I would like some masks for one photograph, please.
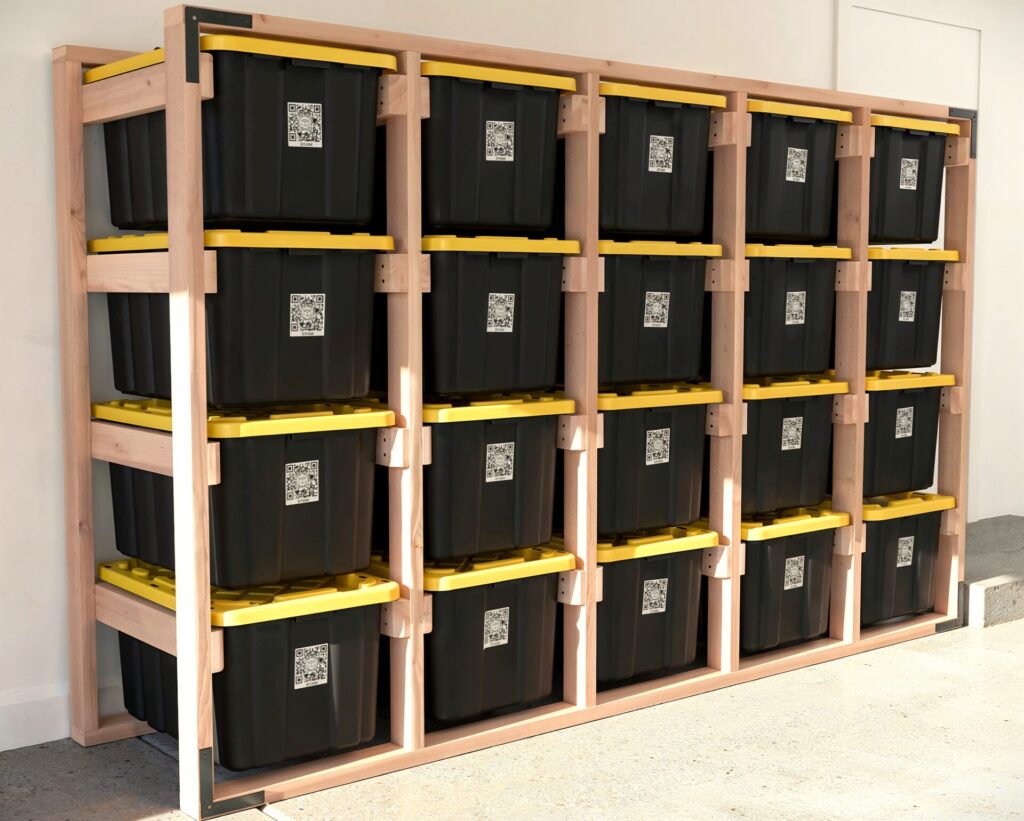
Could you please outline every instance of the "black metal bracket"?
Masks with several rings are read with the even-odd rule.
[[[977,158],[978,113],[975,109],[949,108],[949,116],[952,118],[969,119],[971,123],[970,150],[970,158]]]
[[[199,751],[200,795],[202,818],[207,819],[261,806],[266,804],[264,791],[259,791],[220,801],[214,801],[214,771],[213,748],[204,748]]]
[[[958,589],[957,617],[944,622],[941,622],[936,625],[936,633],[940,633],[964,627],[968,625],[968,620],[969,588],[965,582],[959,582]]]
[[[220,10],[186,6],[184,10],[185,29],[186,81],[190,83],[198,83],[200,79],[199,63],[200,45],[200,24],[210,24],[248,29],[252,29],[252,15],[229,12]]]

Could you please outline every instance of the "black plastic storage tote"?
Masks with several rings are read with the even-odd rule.
[[[947,137],[960,134],[959,126],[953,123],[885,115],[871,115],[871,121],[874,131],[874,155],[871,160],[869,227],[869,241],[875,243],[929,244],[937,239],[945,162]]]
[[[423,239],[423,250],[431,253],[430,292],[423,295],[424,317],[424,391],[429,395],[460,395],[513,391],[548,390],[555,388],[562,314],[562,283],[565,255],[579,254],[579,244],[574,241],[501,237],[435,237]]]
[[[250,587],[310,576],[345,573],[367,567],[370,558],[377,429],[395,424],[393,411],[369,403],[363,406],[317,405],[225,415],[211,412],[206,433],[219,449],[219,483],[210,486],[209,508],[211,583],[226,588]],[[116,546],[121,553],[173,570],[175,566],[172,477],[133,467],[109,463]],[[171,430],[171,405],[161,400],[119,400],[93,406],[94,419],[167,432]]]
[[[624,242],[601,240],[598,247],[605,264],[605,287],[599,298],[599,328],[598,379],[600,385],[622,385],[693,380],[700,376],[703,324],[710,319],[703,314],[707,260],[721,256],[721,245],[651,241]]]
[[[448,62],[424,61],[420,73],[430,79],[430,116],[423,120],[423,196],[424,222],[431,230],[498,229],[517,233],[548,230],[554,221],[557,134],[560,111],[559,94],[576,91],[575,81],[572,77]]]
[[[835,195],[836,141],[837,125],[852,122],[852,113],[842,110],[761,100],[748,100],[748,110],[751,114],[751,142],[748,150],[746,228],[748,239],[769,242],[813,242],[825,240],[830,233]]]
[[[318,228],[366,225],[373,216],[376,123],[379,79],[383,72],[397,69],[394,55],[236,35],[202,35],[199,48],[213,55],[214,98],[202,102],[204,217],[207,227]],[[121,229],[164,229],[167,224],[167,180],[165,112],[161,110],[104,124],[111,222]],[[163,48],[86,71],[82,80],[86,84],[163,62]]]
[[[605,130],[600,139],[600,232],[607,237],[638,236],[691,237],[700,235],[704,227],[709,125],[711,109],[726,107],[724,95],[603,81],[599,88],[605,105]]]
[[[212,587],[210,622],[223,633],[223,669],[213,674],[213,693],[218,763],[232,771],[268,766],[290,759],[349,748],[373,739],[376,727],[381,605],[399,598],[398,584],[364,572],[230,591]],[[122,632],[119,636],[125,707],[132,716],[176,737],[178,728],[176,658]],[[100,563],[99,579],[169,610],[175,609],[176,592],[173,572],[135,559]]]
[[[206,230],[203,243],[216,258],[216,290],[206,296],[207,402],[216,407],[353,399],[369,393],[375,264],[376,253],[394,250],[390,236],[344,235],[311,232]],[[171,399],[169,298],[166,293],[108,293],[107,298],[115,386],[121,393]],[[89,251],[98,254],[131,254],[141,268],[150,255],[167,251],[167,233],[90,240]]]

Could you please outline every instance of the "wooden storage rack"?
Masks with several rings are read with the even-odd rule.
[[[975,186],[974,112],[900,100],[262,15],[175,6],[164,13],[166,62],[83,86],[82,69],[129,56],[129,52],[78,46],[57,47],[53,54],[70,660],[71,736],[83,746],[150,733],[149,726],[128,716],[99,716],[96,671],[96,622],[108,625],[178,656],[180,806],[196,819],[258,805],[923,636],[958,624],[964,564]],[[213,772],[212,674],[223,667],[222,638],[210,625],[208,486],[219,481],[218,444],[207,441],[204,294],[216,289],[215,257],[203,248],[200,103],[214,94],[210,58],[197,52],[199,29],[387,51],[397,55],[399,70],[381,79],[380,119],[386,126],[388,227],[396,252],[380,256],[378,290],[388,293],[388,398],[397,425],[381,432],[378,461],[389,466],[390,564],[402,598],[388,608],[385,631],[391,638],[391,740],[387,743],[215,784]],[[421,58],[463,61],[568,74],[577,78],[577,92],[563,97],[561,127],[566,149],[566,236],[581,243],[581,254],[565,263],[566,391],[576,401],[576,414],[560,420],[565,469],[566,548],[577,556],[577,568],[561,579],[565,618],[564,691],[559,703],[438,732],[425,733],[423,689],[424,634],[430,630],[430,601],[423,588],[422,470],[430,451],[421,411],[421,294],[429,288],[429,260],[421,252],[421,118],[429,116],[429,86],[420,73]],[[710,524],[720,535],[720,546],[705,552],[709,610],[707,667],[598,694],[596,683],[596,610],[601,587],[596,555],[596,463],[602,427],[597,408],[597,312],[602,270],[598,250],[598,150],[603,121],[601,79],[723,93],[728,107],[712,115],[714,242],[723,245],[723,258],[709,261],[706,288],[712,292],[712,381],[726,399],[707,414],[711,453]],[[746,154],[750,136],[747,96],[850,109],[854,122],[838,126],[838,242],[852,249],[852,260],[837,264],[836,369],[851,390],[834,404],[834,507],[850,513],[851,523],[836,534],[829,638],[748,658],[739,657],[739,591],[745,556],[740,537],[740,477],[745,408],[742,400],[743,303],[749,280],[744,256]],[[961,132],[947,141],[944,248],[958,250],[960,262],[947,266],[942,318],[941,371],[956,375],[956,386],[944,389],[939,439],[938,490],[957,499],[942,518],[934,613],[860,630],[860,571],[865,532],[861,516],[864,427],[867,413],[865,386],[869,169],[873,146],[872,112],[957,122]],[[170,250],[142,255],[86,254],[83,126],[166,108]],[[90,420],[87,294],[116,291],[170,293],[174,435]],[[91,460],[133,465],[174,477],[177,583],[176,614],[96,580],[93,542]]]

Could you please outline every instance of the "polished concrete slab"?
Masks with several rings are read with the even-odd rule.
[[[295,799],[234,816],[242,821],[336,819],[611,819],[654,818],[919,819],[1006,818],[1024,815],[1024,620],[981,631],[960,630],[668,704]],[[176,818],[175,762],[149,744],[134,740],[83,750],[68,740],[0,754],[0,819],[103,819]]]

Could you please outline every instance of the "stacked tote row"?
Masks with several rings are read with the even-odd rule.
[[[173,78],[186,61],[180,20],[166,52],[152,52],[58,81],[58,91],[88,100],[116,85],[166,74],[167,111],[105,117],[113,222],[122,228],[171,231],[90,242],[91,289],[139,278],[108,296],[116,387],[138,397],[93,405],[93,453],[110,461],[118,548],[132,558],[101,563],[94,596],[97,616],[120,630],[127,708],[154,727],[180,732],[183,788],[208,764],[212,725],[193,697],[212,680],[220,763],[242,770],[376,742],[350,760],[377,772],[411,763],[428,717],[426,759],[696,691],[861,648],[859,625],[936,609],[940,614],[876,629],[881,644],[921,634],[956,612],[944,588],[957,577],[954,498],[911,493],[932,483],[937,408],[959,415],[966,398],[948,376],[864,371],[933,365],[939,310],[958,251],[866,248],[869,175],[872,240],[893,243],[930,229],[944,165],[970,170],[960,137],[936,164],[932,144],[956,128],[942,111],[908,105],[916,120],[889,117],[879,102],[808,90],[806,99],[845,107],[797,106],[801,93],[782,87],[756,101],[711,77],[620,66],[604,81],[585,59],[494,51],[484,66],[466,63],[462,45],[435,41],[397,55],[285,41],[273,18],[259,17],[254,28],[281,39],[204,35],[195,90]],[[248,803],[354,777],[345,755],[206,787],[198,816],[223,800]],[[184,288],[198,296],[200,367],[181,371],[180,311],[141,274],[166,266],[165,290],[180,292],[183,248],[200,264]],[[387,393],[370,393],[374,292],[386,293]],[[165,441],[187,458],[182,476],[129,452],[133,442]],[[379,48],[390,39],[329,27],[306,30],[301,40]],[[146,725],[99,732],[88,710],[73,717],[85,742]],[[180,166],[182,144],[203,158],[201,176]],[[208,461],[170,428],[217,447]],[[187,625],[208,596],[213,609],[200,608],[198,657]],[[115,618],[98,603],[112,597],[137,618]],[[182,98],[202,117],[183,130]],[[383,728],[399,746],[399,756],[385,759]],[[183,222],[180,182],[196,196]],[[871,390],[867,426],[854,400]],[[783,648],[827,633],[797,656]],[[269,673],[258,682],[238,673],[256,664]],[[85,398],[76,368],[68,401]],[[970,202],[959,181],[946,200]],[[260,122],[259,141],[237,124]],[[565,178],[564,241],[558,193]],[[880,344],[863,356],[866,329]],[[176,627],[176,643],[152,632]],[[421,128],[423,216],[419,202]]]

